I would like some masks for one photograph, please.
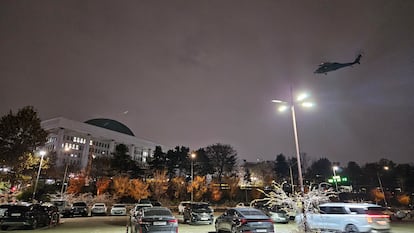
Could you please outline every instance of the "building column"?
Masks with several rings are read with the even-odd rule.
[[[111,140],[109,144],[109,150],[108,148],[109,153],[108,156],[113,154],[115,151],[115,141],[113,140]]]
[[[135,159],[135,147],[133,144],[129,146],[129,154],[131,158],[131,159]]]
[[[64,164],[63,160],[65,159],[64,156],[64,136],[65,130],[64,128],[60,128],[58,129],[56,145],[55,150],[57,154],[56,153],[57,159],[56,164],[59,168],[59,166],[63,166]]]
[[[90,145],[91,140],[91,136],[89,133],[86,137],[86,143],[84,148],[82,152],[81,162],[80,166],[81,170],[86,168],[86,167],[88,163],[89,157],[89,153],[93,153],[94,152],[89,152],[91,147],[92,149],[95,147],[91,146]]]

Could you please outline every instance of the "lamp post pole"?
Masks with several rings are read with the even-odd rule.
[[[333,177],[335,185],[335,191],[338,191],[338,188],[336,176],[336,170],[339,168],[337,166],[333,166],[332,168],[333,172]]]
[[[301,161],[300,151],[298,137],[297,126],[296,122],[295,105],[296,104],[292,96],[292,100],[289,102],[284,101],[280,100],[272,100],[273,103],[277,103],[282,105],[279,107],[279,111],[283,111],[287,109],[288,106],[290,106],[291,113],[292,117],[293,130],[294,136],[296,155],[298,171],[300,189],[302,197],[304,194],[304,185],[302,172]],[[309,96],[306,94],[302,94],[297,97],[297,102],[300,102],[301,106],[306,107],[312,107],[314,103],[310,102],[305,102],[304,100]],[[292,89],[291,92],[292,94]]]
[[[292,87],[291,90],[291,98],[290,102],[283,101],[279,100],[272,100],[273,103],[277,103],[282,104],[279,108],[279,111],[285,111],[289,105],[290,107],[292,118],[293,129],[295,145],[297,163],[299,180],[300,190],[301,196],[303,199],[304,195],[304,184],[302,172],[301,159],[299,145],[297,127],[296,120],[295,107],[296,103],[300,103],[302,107],[312,107],[314,103],[308,102],[304,102],[304,101],[308,96],[308,95],[304,93],[298,96],[295,103],[294,99],[293,101],[292,91]],[[307,222],[306,218],[305,205],[304,201],[302,201],[303,223],[303,225],[305,232],[308,232]]]
[[[296,120],[296,118],[294,104],[292,104],[291,107],[292,119],[294,135],[295,142],[296,154],[298,169],[299,180],[300,186],[300,190],[303,197],[304,192],[304,188],[302,172],[301,163],[300,151],[299,146],[297,129]]]
[[[377,172],[377,176],[379,183],[382,194],[383,192],[384,197],[384,201],[385,207],[388,207],[386,199],[385,194],[382,183],[379,173],[380,172]],[[384,170],[388,170],[389,168],[388,166],[384,166],[383,169]]]
[[[66,163],[66,166],[63,179],[62,184],[60,195],[61,199],[63,199],[63,194],[65,182],[67,174],[68,167],[69,163]]]
[[[41,155],[40,164],[39,162],[39,167],[36,180],[35,183],[35,184],[34,188],[33,193],[32,199],[34,202],[36,193],[37,188],[40,175],[43,161],[44,157],[44,156],[46,153],[46,151],[42,150],[38,153]]]
[[[196,154],[195,153],[191,153],[191,202],[193,202],[194,196],[194,190],[193,192],[194,186],[193,184],[194,178],[193,179],[194,174],[194,160],[196,156]]]
[[[63,179],[62,184],[60,195],[60,196],[63,200],[63,194],[65,182],[67,174],[68,166],[69,164],[66,159],[66,165]],[[65,152],[69,152],[70,150],[70,148],[66,147],[64,149]]]

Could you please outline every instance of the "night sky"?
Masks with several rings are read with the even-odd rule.
[[[295,152],[291,114],[277,112],[272,99],[289,100],[291,85],[294,92],[308,91],[317,105],[312,109],[296,109],[300,148],[310,161],[323,157],[346,166],[347,161],[357,161],[360,165],[386,158],[398,163],[413,163],[414,150],[414,1],[385,0],[343,1],[264,1],[258,0],[234,1],[230,0],[182,1],[173,0],[159,1],[19,1],[0,1],[0,114],[4,115],[28,105],[34,106],[42,120],[60,116],[81,122],[94,118],[110,118],[126,124],[138,137],[171,147],[182,145],[194,150],[216,143],[230,144],[237,150],[240,161],[274,160],[280,152],[290,158]],[[326,75],[312,73],[322,61],[352,62],[359,53],[363,53],[361,64],[331,72]]]

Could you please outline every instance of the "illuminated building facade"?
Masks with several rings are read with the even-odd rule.
[[[101,119],[103,118],[89,120],[85,122],[80,122],[68,119],[62,117],[58,117],[41,122],[41,126],[49,133],[45,147],[50,153],[56,153],[56,166],[63,166],[68,163],[76,165],[83,169],[87,166],[89,157],[95,158],[101,156],[112,156],[117,145],[122,144],[126,145],[129,150],[128,152],[132,159],[136,161],[143,166],[147,165],[147,160],[152,154],[156,146],[162,146],[153,142],[135,137],[134,133],[125,125],[117,121],[109,119]]]

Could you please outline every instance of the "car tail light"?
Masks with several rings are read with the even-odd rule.
[[[384,219],[388,219],[390,217],[387,215],[367,215],[367,219],[368,223],[372,223],[373,221],[373,219],[378,219],[378,218],[382,219],[386,218]]]
[[[166,222],[170,223],[178,223],[177,219],[171,219]]]

